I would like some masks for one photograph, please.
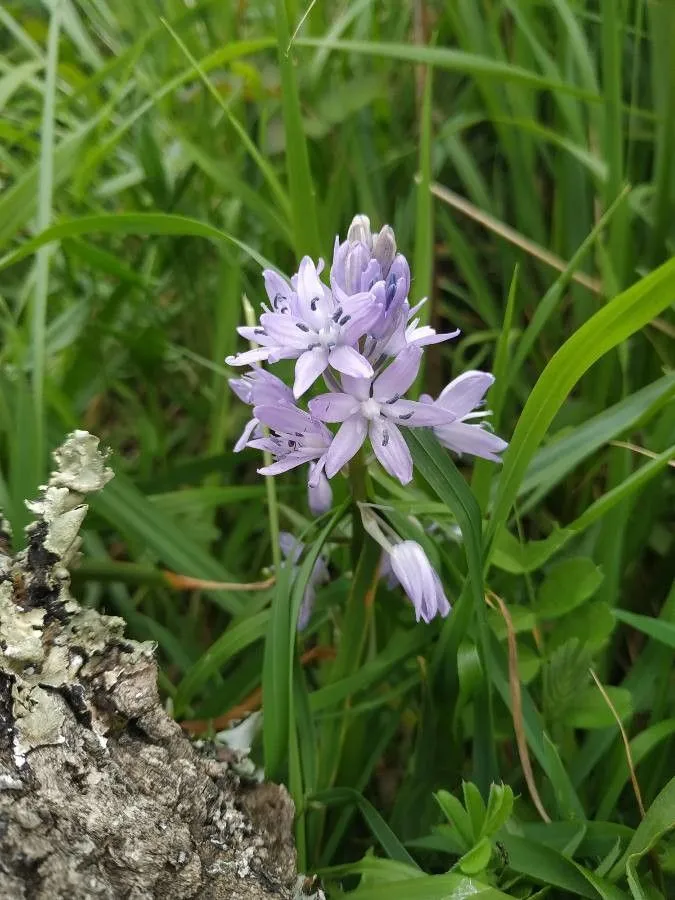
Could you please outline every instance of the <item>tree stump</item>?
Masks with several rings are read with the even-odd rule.
[[[123,620],[81,607],[71,596],[68,567],[80,547],[79,529],[86,513],[85,494],[101,489],[112,476],[94,436],[78,430],[54,454],[57,466],[37,501],[28,504],[36,520],[27,528],[28,548],[12,557],[6,522],[0,529],[0,899],[7,900],[198,898],[205,900],[281,900],[295,896],[295,854],[292,841],[293,805],[285,789],[271,784],[244,785],[227,763],[200,754],[162,708],[156,688],[156,668],[152,645],[125,639]]]

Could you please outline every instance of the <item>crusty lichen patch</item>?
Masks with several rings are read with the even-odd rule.
[[[0,564],[0,671],[12,678],[12,705],[14,761],[18,769],[25,765],[29,753],[35,748],[63,743],[65,718],[52,688],[78,691],[80,670],[86,659],[101,651],[112,638],[122,636],[123,620],[103,617],[80,608],[69,593],[70,578],[68,568],[80,546],[79,530],[88,509],[84,499],[87,492],[100,490],[114,475],[105,464],[105,455],[98,450],[98,439],[84,431],[75,431],[55,454],[57,467],[37,499],[26,503],[37,519],[27,528],[29,547],[13,559],[6,551]],[[61,628],[53,628],[54,620],[61,622]]]
[[[0,900],[103,897],[166,898],[200,897],[245,900],[292,897],[295,859],[291,836],[293,806],[284,790],[271,785],[245,789],[227,764],[200,756],[164,712],[157,694],[153,646],[125,640],[123,620],[80,607],[70,593],[69,567],[80,547],[79,530],[87,510],[86,493],[102,489],[112,476],[94,436],[82,431],[74,432],[55,455],[57,467],[35,501],[28,504],[36,519],[27,529],[28,548],[12,558],[1,524],[0,558]]]

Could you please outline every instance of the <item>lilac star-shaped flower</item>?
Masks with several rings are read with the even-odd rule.
[[[331,443],[332,435],[325,425],[309,414],[293,406],[273,405],[254,406],[254,417],[271,429],[272,433],[268,436],[249,441],[247,446],[269,452],[277,459],[273,463],[258,469],[259,474],[268,475],[278,475],[302,464],[317,461],[312,468],[309,482],[310,486],[317,486],[324,468],[326,455]]]
[[[373,375],[372,365],[359,351],[356,346],[359,340],[380,317],[380,306],[371,293],[363,292],[350,296],[339,291],[332,291],[319,280],[317,269],[312,260],[307,256],[302,259],[298,272],[295,296],[290,291],[281,310],[262,313],[259,327],[237,329],[241,335],[262,346],[226,359],[229,365],[242,365],[261,360],[297,359],[293,392],[296,398],[300,397],[329,366],[344,374],[354,377],[369,377]]]
[[[434,403],[429,395],[422,395],[421,401],[455,413],[455,421],[434,427],[434,432],[441,444],[453,451],[460,454],[464,453],[496,462],[501,462],[500,454],[508,447],[508,443],[488,429],[486,421],[476,421],[484,418],[490,414],[489,410],[475,410],[482,405],[484,396],[494,381],[494,376],[488,373],[477,371],[468,371],[453,380],[442,392]]]
[[[453,413],[435,404],[424,404],[401,398],[416,379],[422,355],[420,348],[411,346],[401,352],[393,362],[379,375],[373,379],[342,377],[343,392],[326,393],[311,400],[309,405],[312,415],[325,422],[343,422],[326,455],[325,472],[330,479],[355,455],[368,435],[376,456],[386,470],[406,485],[412,478],[412,457],[398,426],[402,425],[410,427],[443,425],[456,418]]]
[[[289,406],[294,406],[294,398],[291,390],[281,379],[261,368],[254,368],[243,376],[227,381],[230,387],[240,400],[249,405],[279,404]],[[241,435],[234,447],[234,452],[241,452],[252,437],[262,437],[258,420],[254,417],[247,422]]]

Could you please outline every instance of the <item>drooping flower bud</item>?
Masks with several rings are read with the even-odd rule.
[[[438,575],[432,566],[424,550],[417,542],[406,540],[393,546],[389,553],[392,571],[402,586],[414,606],[417,622],[421,619],[427,623],[436,615],[447,616],[451,608]]]
[[[333,493],[328,480],[323,470],[316,472],[316,464],[310,464],[310,468],[308,484],[308,503],[310,511],[315,516],[319,516],[327,512],[331,509],[333,500]]]

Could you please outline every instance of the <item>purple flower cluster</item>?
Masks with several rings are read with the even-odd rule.
[[[454,338],[458,332],[439,334],[429,326],[420,327],[417,313],[421,305],[409,307],[410,269],[404,256],[397,252],[393,230],[387,225],[373,235],[366,215],[355,216],[344,242],[336,240],[328,287],[320,278],[323,266],[304,256],[297,273],[289,281],[270,269],[263,273],[269,304],[264,304],[258,325],[239,327],[239,333],[257,347],[226,359],[231,366],[254,366],[248,374],[229,382],[239,398],[253,407],[253,414],[235,448],[247,446],[268,451],[276,461],[258,471],[272,476],[310,462],[309,488],[313,509],[321,510],[332,496],[326,480],[335,476],[369,438],[374,454],[387,472],[405,485],[412,479],[413,462],[400,427],[433,427],[440,441],[454,450],[495,459],[506,444],[479,423],[467,425],[465,419],[486,414],[474,413],[493,378],[485,373],[466,373],[447,387],[435,403],[425,396],[418,402],[404,398],[417,377],[425,346]],[[295,370],[293,389],[259,366],[294,358]],[[322,375],[328,391],[310,400],[306,411],[295,405]],[[340,426],[335,434],[326,427],[326,423]]]
[[[252,367],[244,376],[229,380],[234,393],[254,411],[234,449],[250,447],[268,452],[273,460],[258,471],[273,476],[308,463],[309,508],[317,516],[332,506],[331,480],[357,453],[367,440],[384,470],[405,485],[413,479],[413,460],[400,428],[431,427],[441,443],[452,450],[497,461],[506,444],[486,427],[486,412],[479,409],[493,378],[485,372],[467,372],[449,384],[435,401],[425,394],[417,401],[405,397],[417,378],[425,346],[453,339],[459,331],[439,334],[430,326],[420,326],[418,314],[423,302],[411,308],[408,297],[411,279],[408,261],[397,250],[393,229],[386,225],[375,234],[366,215],[354,217],[345,241],[336,240],[327,284],[321,280],[324,265],[304,256],[296,274],[288,280],[270,269],[262,272],[268,299],[257,324],[237,329],[253,348],[226,359],[228,365]],[[421,547],[413,552],[406,542],[390,556],[393,569],[416,606],[418,617],[427,620],[436,611],[443,615],[450,609],[435,572],[431,576],[420,559]],[[261,365],[296,360],[292,389]],[[321,377],[327,390],[311,398],[304,409],[297,404]]]

